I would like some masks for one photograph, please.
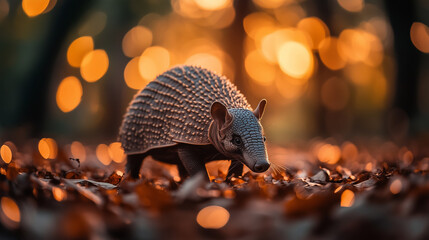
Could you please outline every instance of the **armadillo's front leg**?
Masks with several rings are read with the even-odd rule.
[[[178,153],[180,160],[187,171],[191,177],[200,173],[203,173],[207,181],[208,180],[209,180],[204,162],[200,155],[194,150],[190,148],[182,147],[178,149]]]
[[[238,177],[242,175],[243,169],[243,163],[242,163],[239,161],[235,160],[231,160],[231,163],[229,167],[228,172],[226,179],[229,181],[232,177]]]

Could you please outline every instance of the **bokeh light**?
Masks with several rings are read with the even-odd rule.
[[[267,60],[273,63],[277,63],[280,49],[285,44],[288,42],[296,42],[301,44],[306,47],[311,46],[311,39],[309,35],[305,32],[292,28],[287,28],[285,29],[281,29],[270,33],[264,36],[261,41],[261,49],[264,56]]]
[[[126,66],[124,72],[124,79],[127,86],[132,89],[138,90],[143,88],[149,81],[142,77],[139,70],[139,61],[140,57],[136,57],[132,59],[131,59]],[[146,64],[144,61],[143,64]],[[144,66],[147,67],[146,65]]]
[[[285,4],[293,2],[293,0],[253,0],[254,3],[263,8],[273,9],[276,8],[280,7]]]
[[[52,187],[52,191],[53,197],[54,197],[56,201],[60,202],[66,199],[67,194],[66,191],[58,187]]]
[[[319,50],[320,58],[323,64],[327,67],[333,70],[337,70],[342,68],[344,67],[346,63],[340,55],[339,50],[338,43],[338,39],[334,37],[329,37],[322,40],[322,41],[319,45]]]
[[[2,159],[5,163],[10,163],[12,159],[12,152],[9,146],[5,144],[3,144],[0,149],[0,155]]]
[[[73,110],[80,104],[82,95],[83,95],[83,91],[82,86],[80,82],[77,78],[73,76],[70,76],[63,79],[58,87],[56,95],[56,101],[57,105],[61,111],[65,112],[69,112]]]
[[[414,22],[411,27],[410,30],[410,37],[412,42],[416,48],[420,51],[424,53],[429,53],[429,27],[426,25],[420,22]]]
[[[342,159],[344,159],[348,161],[355,161],[358,155],[358,150],[355,144],[354,144],[350,142],[344,142],[342,146],[342,151],[341,155]]]
[[[197,6],[204,10],[211,11],[218,10],[224,8],[230,4],[231,2],[231,0],[194,0]]]
[[[160,46],[153,46],[148,48],[143,52],[142,56],[148,57],[152,59],[156,66],[156,69],[157,75],[162,73],[168,69],[170,65],[170,55],[169,51],[165,48]]]
[[[347,190],[344,191],[341,196],[341,201],[340,206],[343,207],[351,207],[353,205],[355,198],[355,193],[354,195],[353,191],[347,189]]]
[[[248,75],[257,83],[264,86],[268,86],[272,84],[276,76],[276,66],[264,60],[264,58],[261,52],[256,50],[251,52],[246,56],[244,64],[245,64],[245,68]]]
[[[92,37],[88,36],[84,36],[76,39],[71,43],[67,51],[67,59],[69,64],[74,67],[80,67],[82,60],[86,54],[90,52],[94,49],[94,45]]]
[[[168,50],[162,47],[158,46],[154,46],[146,49],[140,57],[138,64],[140,74],[146,82],[146,83],[156,78],[160,74],[167,70],[170,65],[170,54]]]
[[[400,179],[396,179],[392,181],[389,187],[390,190],[392,194],[397,194],[401,192],[402,188],[403,188],[402,183]]]
[[[50,154],[50,152],[49,145],[45,139],[41,139],[38,144],[38,148],[39,152],[43,158],[48,159]]]
[[[155,61],[151,58],[147,56],[139,56],[141,57],[137,58],[138,62],[138,72],[141,77],[147,82],[151,81],[155,79],[158,73],[157,71],[157,67]],[[146,84],[138,84],[143,86]],[[132,67],[132,66],[133,65],[129,66]]]
[[[329,36],[329,30],[325,23],[323,21],[316,17],[309,17],[307,18],[301,19],[297,25],[297,29],[298,29],[307,33],[310,37],[312,41],[311,48],[313,49],[317,49],[319,45],[322,40]]]
[[[114,162],[119,163],[123,162],[125,159],[125,155],[124,151],[121,146],[121,143],[119,142],[114,142],[110,144],[108,148],[108,153],[110,157]]]
[[[30,17],[34,17],[39,15],[43,13],[48,6],[49,4],[49,0],[22,0],[22,6],[23,10],[26,14],[26,15]]]
[[[110,164],[112,160],[109,155],[109,147],[105,144],[99,144],[96,148],[96,155],[98,159],[102,164],[107,166],[108,165]]]
[[[346,10],[350,12],[361,12],[365,5],[365,1],[363,0],[337,0],[340,6]]]
[[[324,144],[326,145],[321,146],[317,152],[317,156],[320,161],[326,163],[330,164],[334,164],[338,162],[341,156],[341,151],[339,147],[334,145],[328,144]]]
[[[313,68],[313,55],[310,49],[301,43],[293,41],[290,41],[283,44],[280,48],[278,52],[278,62],[281,70],[288,75],[295,78],[300,78],[307,77],[312,74]]]
[[[8,197],[2,197],[1,200],[1,208],[4,215],[10,220],[16,223],[19,223],[21,219],[21,215],[20,210],[18,206],[14,200]]]
[[[136,57],[142,54],[144,50],[152,44],[153,35],[151,30],[143,26],[138,26],[134,27],[126,33],[122,41],[122,47],[124,54],[128,57]]]
[[[346,29],[341,32],[339,39],[339,50],[340,56],[344,59],[342,60],[348,61],[352,63],[360,61],[365,61],[369,55],[371,46],[370,45],[368,37],[368,34],[360,30],[350,29]]]
[[[71,145],[70,144],[70,149],[71,155],[75,158],[80,160],[80,162],[85,162],[87,156],[85,147],[81,142],[77,141],[73,141]]]
[[[51,138],[42,138],[38,143],[38,149],[41,156],[45,159],[55,159],[57,156],[58,149],[57,144],[55,140]]]
[[[103,50],[102,49],[98,49],[90,52],[85,55],[81,63],[81,67],[80,69],[81,75],[83,79],[89,82],[94,82],[100,79],[107,72],[109,65],[109,61],[107,53]]]
[[[45,14],[51,11],[55,6],[57,2],[57,0],[50,0],[48,5],[44,11],[43,10],[43,14]]]
[[[257,12],[247,15],[243,20],[243,25],[244,29],[248,36],[255,40],[260,41],[263,37],[277,29],[278,27],[276,22],[275,19],[268,14],[263,12]]]
[[[198,224],[202,227],[208,229],[218,229],[224,227],[227,223],[229,219],[230,215],[228,211],[224,208],[219,206],[216,206],[212,205],[214,206],[209,206],[202,209],[199,212],[196,219]]]
[[[193,55],[186,59],[185,64],[199,66],[209,69],[218,73],[221,74],[223,73],[223,69],[222,62],[217,56],[207,53],[198,53]]]

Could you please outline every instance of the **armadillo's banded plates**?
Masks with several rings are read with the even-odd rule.
[[[208,129],[211,122],[210,107],[213,102],[219,101],[229,108],[242,108],[252,110],[246,99],[228,79],[204,68],[192,66],[177,66],[160,75],[135,96],[127,110],[120,130],[119,137],[126,154],[143,153],[151,149],[175,145],[179,142],[202,145],[210,144],[208,137]]]

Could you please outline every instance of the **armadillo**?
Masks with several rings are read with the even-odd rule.
[[[227,178],[242,176],[244,163],[253,172],[264,172],[270,167],[265,144],[265,137],[260,123],[266,104],[266,99],[261,100],[254,112],[242,93],[225,77],[202,67],[181,65],[170,69],[158,76],[135,95],[128,108],[119,131],[119,139],[127,156],[126,171],[132,178],[139,178],[140,169],[144,158],[150,155],[153,159],[163,162],[177,165],[181,179],[203,172],[204,176],[208,178],[205,163],[216,160],[231,160],[231,164],[228,170]]]

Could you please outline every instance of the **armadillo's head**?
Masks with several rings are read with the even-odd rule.
[[[222,103],[214,102],[211,107],[211,115],[213,119],[213,122],[210,128],[209,137],[212,143],[223,155],[242,162],[254,172],[264,172],[270,167],[270,163],[268,159],[265,143],[265,139],[260,121],[263,114],[266,103],[265,99],[260,101],[258,106],[253,112],[246,109],[227,109]]]

